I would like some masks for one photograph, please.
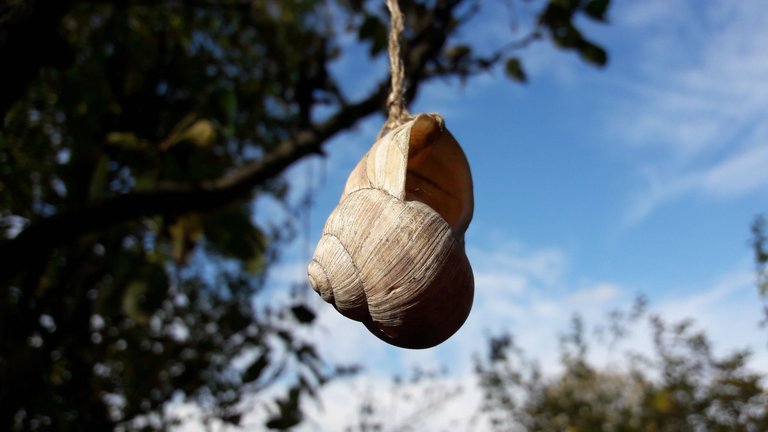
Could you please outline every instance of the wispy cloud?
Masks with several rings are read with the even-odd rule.
[[[560,277],[564,271],[567,264],[564,252],[554,248],[529,251],[517,244],[510,244],[496,250],[470,250],[469,255],[476,274],[476,285],[487,291],[498,292],[520,293],[532,285],[537,283],[554,284]]]
[[[739,152],[735,152],[722,160],[706,167],[693,169],[683,173],[660,173],[649,169],[645,174],[646,187],[636,195],[624,216],[626,223],[633,224],[641,221],[656,209],[665,204],[685,195],[694,194],[712,199],[731,199],[768,190],[768,137],[759,141],[762,145],[753,145]]]
[[[584,305],[602,304],[615,299],[621,295],[622,289],[620,286],[612,283],[600,283],[593,286],[576,292],[567,297],[567,302],[571,304]]]
[[[321,312],[321,322],[333,326],[314,339],[324,352],[362,362],[367,372],[351,380],[337,382],[322,391],[322,402],[319,406],[311,402],[306,405],[311,420],[307,430],[337,430],[355,420],[360,400],[369,400],[391,413],[389,420],[394,422],[407,416],[412,404],[404,404],[393,388],[392,375],[407,375],[415,367],[434,369],[446,364],[450,373],[437,381],[436,385],[464,389],[425,420],[422,430],[466,430],[470,425],[481,431],[484,419],[477,412],[482,397],[472,371],[473,357],[485,351],[488,336],[500,332],[511,332],[528,357],[537,360],[545,373],[559,372],[557,335],[567,331],[571,317],[578,312],[585,320],[588,329],[601,322],[608,313],[618,308],[628,310],[634,295],[619,283],[603,281],[572,286],[565,281],[573,278],[568,271],[568,256],[558,249],[532,250],[514,245],[486,253],[492,259],[476,267],[477,295],[473,312],[465,326],[452,338],[441,346],[425,351],[392,350],[363,331],[357,335],[357,325],[331,310]],[[651,302],[650,309],[670,323],[692,317],[695,326],[711,337],[717,353],[760,345],[764,335],[757,325],[761,311],[755,296],[753,275],[745,259],[736,269],[721,276],[700,290],[677,295],[672,294]],[[598,364],[620,367],[625,350],[652,354],[652,338],[648,326],[639,326],[625,341],[611,348],[595,347],[590,358]],[[520,289],[504,289],[495,284],[507,270]],[[417,394],[426,390],[429,383],[403,384],[400,390]],[[750,365],[760,370],[764,370],[768,355],[759,351]],[[540,277],[547,269],[555,273],[553,277]],[[680,292],[674,287],[667,287],[669,293]]]
[[[691,3],[653,0],[648,2],[619,4],[623,10],[617,24],[636,36],[643,42],[622,58],[636,69],[619,83],[622,101],[609,106],[608,123],[615,139],[627,144],[641,162],[640,171],[645,184],[634,196],[624,220],[631,223],[640,222],[663,204],[695,193],[705,198],[732,199],[767,188],[768,178],[763,168],[768,157],[768,132],[764,123],[768,110],[768,57],[764,54],[768,41],[768,28],[764,24],[763,4],[759,1]]]
[[[768,353],[763,348],[768,335],[759,325],[762,312],[761,304],[758,298],[754,272],[750,265],[746,264],[750,260],[744,259],[744,264],[720,276],[704,289],[682,296],[676,296],[660,301],[656,309],[665,317],[671,320],[692,319],[698,328],[702,328],[710,338],[715,341],[715,347],[721,351],[748,348],[756,349],[757,358],[753,359],[752,366],[764,372],[768,366]]]
[[[720,197],[732,197],[748,193],[768,186],[768,139],[763,139],[760,146],[754,146],[732,156],[703,173],[700,180],[701,186],[709,195]]]

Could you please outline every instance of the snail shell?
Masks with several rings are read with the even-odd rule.
[[[308,270],[308,278],[314,290],[342,314],[365,325],[374,335],[391,344],[406,348],[428,348],[443,342],[459,329],[470,312],[474,291],[473,274],[464,250],[464,234],[471,220],[474,205],[471,174],[465,155],[438,115],[423,114],[379,138],[350,174],[339,203],[327,220]]]

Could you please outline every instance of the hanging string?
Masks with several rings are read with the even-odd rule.
[[[410,119],[410,114],[407,109],[404,97],[405,77],[400,42],[404,29],[404,19],[397,0],[385,0],[390,13],[390,29],[388,45],[388,53],[390,61],[391,89],[387,100],[388,117],[379,135],[382,136],[387,132],[401,125]]]

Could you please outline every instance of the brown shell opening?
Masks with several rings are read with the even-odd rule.
[[[405,186],[405,201],[419,201],[429,206],[442,216],[458,236],[462,237],[471,220],[473,211],[473,187],[469,165],[465,155],[459,144],[449,131],[444,128],[442,118],[436,115],[418,115],[411,127],[407,159]]]

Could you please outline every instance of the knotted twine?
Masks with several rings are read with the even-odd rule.
[[[388,44],[388,52],[390,63],[391,86],[387,101],[388,117],[379,134],[379,138],[389,131],[405,123],[412,118],[407,108],[404,96],[405,77],[400,44],[400,39],[404,30],[404,19],[397,0],[387,0],[386,4],[390,14],[390,30]]]

